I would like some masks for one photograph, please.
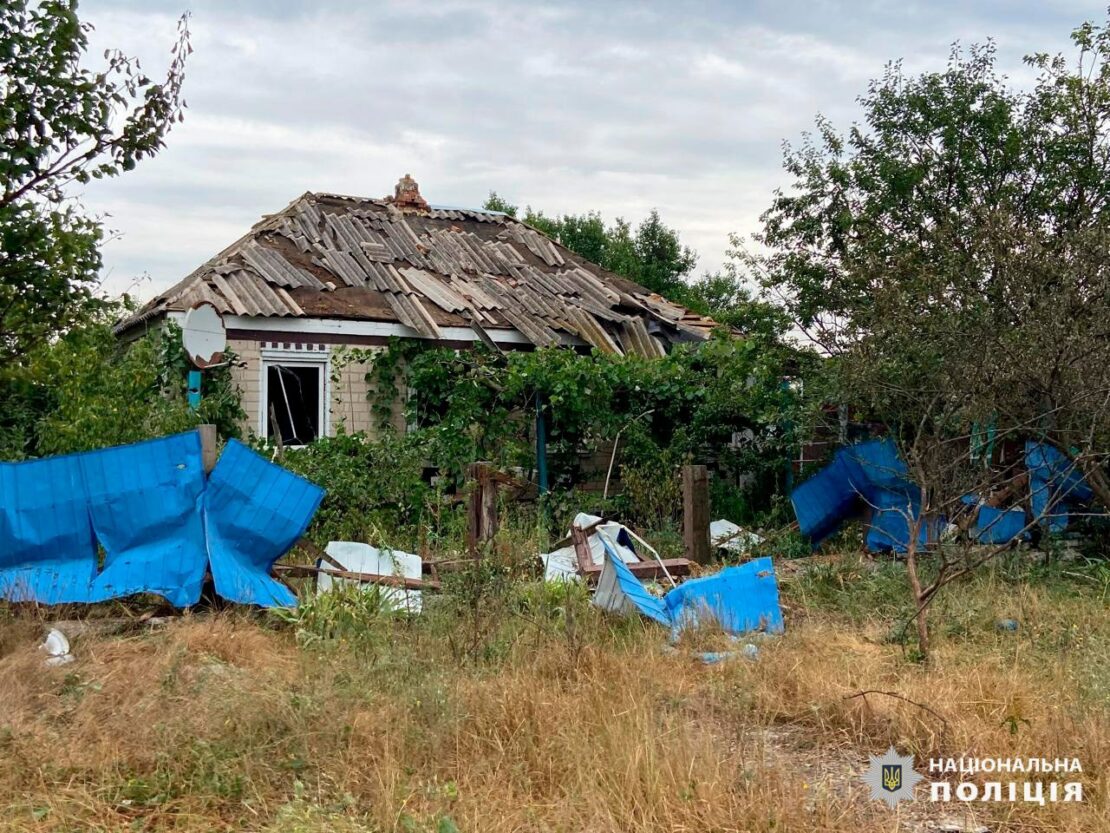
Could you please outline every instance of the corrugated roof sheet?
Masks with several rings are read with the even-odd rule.
[[[220,312],[248,316],[281,317],[319,316],[400,322],[430,340],[442,338],[440,326],[477,324],[486,329],[515,328],[536,345],[557,344],[562,335],[577,337],[605,352],[661,356],[665,343],[706,337],[717,324],[580,258],[531,227],[501,213],[442,207],[425,211],[401,209],[386,201],[307,192],[280,212],[263,218],[250,232],[117,327],[119,333],[166,310],[185,310],[201,302],[211,302]]]

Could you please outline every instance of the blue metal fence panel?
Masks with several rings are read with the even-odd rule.
[[[198,603],[208,557],[201,512],[201,500],[205,487],[199,434],[195,431],[141,443],[105,449],[79,456],[89,501],[89,511],[94,532],[105,553],[103,568],[91,583],[90,600],[97,601],[145,592],[157,593],[179,608]]]
[[[877,490],[917,496],[918,488],[909,480],[907,467],[901,457],[893,441],[888,438],[869,441],[842,448],[836,454],[853,462],[860,478],[859,489],[868,495]]]
[[[908,470],[892,440],[883,438],[841,448],[834,455],[831,463],[795,489],[791,495],[801,532],[816,544],[832,533],[847,519],[868,506],[874,511],[866,535],[866,544],[869,550],[905,552],[909,544],[911,520],[917,520],[920,514],[919,488],[908,478]],[[920,524],[918,544],[924,546],[936,539],[940,521]]]
[[[324,494],[320,487],[270,462],[233,439],[228,444],[210,476],[205,499],[205,513],[211,569],[217,592],[232,601],[263,606],[294,606],[297,600],[291,590],[268,576],[273,564],[292,547],[306,529]]]
[[[86,496],[77,455],[25,462],[0,464],[0,597],[13,601],[36,601],[47,604],[87,601],[90,583],[97,570],[96,547],[88,514]]]
[[[1025,529],[1026,523],[1025,510],[1019,506],[1003,509],[983,505],[979,507],[976,523],[971,532],[977,542],[984,544],[995,545],[1009,543],[1019,538],[1028,538],[1029,534]]]
[[[1075,503],[1087,503],[1093,498],[1093,492],[1074,463],[1054,447],[1034,441],[1027,441],[1025,448],[1026,465],[1030,473],[1030,487],[1031,507],[1034,518],[1051,532],[1058,533],[1067,529],[1068,516]]]
[[[44,604],[94,602],[139,592],[157,592],[179,607],[197,602],[207,557],[197,503],[205,486],[197,431],[135,444],[14,464],[0,464],[0,597],[16,601],[34,601]],[[103,568],[98,565],[98,543],[103,550]]]
[[[845,518],[858,510],[859,495],[853,483],[853,476],[845,459],[838,453],[827,467],[816,473],[792,491],[791,497],[801,533],[816,544],[836,531]]]
[[[920,503],[914,496],[875,488],[870,499],[874,509],[865,539],[868,550],[876,552],[906,552],[911,536],[911,521],[920,521]],[[927,520],[919,522],[918,531],[918,547],[923,547],[936,538],[931,533],[931,524]]]

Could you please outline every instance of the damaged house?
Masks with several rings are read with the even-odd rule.
[[[245,430],[293,445],[306,443],[343,425],[348,432],[374,432],[365,365],[330,366],[333,353],[341,347],[382,348],[394,337],[430,340],[461,349],[480,342],[504,351],[552,345],[611,353],[661,357],[674,343],[707,339],[716,324],[573,253],[526,224],[499,212],[431,206],[424,200],[414,179],[405,175],[390,198],[371,199],[307,192],[276,214],[266,216],[246,234],[116,327],[117,334],[128,339],[166,320],[181,321],[189,308],[208,302],[222,315],[230,347],[242,360],[234,370],[248,418]],[[399,423],[403,409],[399,401],[394,410]]]

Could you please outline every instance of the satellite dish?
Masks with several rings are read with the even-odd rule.
[[[183,334],[183,346],[193,364],[200,369],[204,369],[220,362],[227,343],[226,330],[221,316],[215,307],[208,303],[201,303],[186,312],[182,326]]]

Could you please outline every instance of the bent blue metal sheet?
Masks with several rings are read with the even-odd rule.
[[[920,513],[919,491],[911,480],[893,442],[888,437],[838,449],[830,464],[793,490],[791,496],[801,533],[817,544],[837,530],[845,519],[860,512],[866,506],[873,510],[866,537],[867,549],[878,551],[890,550],[905,552],[909,542],[911,520],[918,520]],[[918,545],[923,546],[936,538],[938,522],[919,524]]]
[[[1025,447],[1026,464],[1030,474],[1030,502],[1034,519],[1053,533],[1063,532],[1068,526],[1068,515],[1075,503],[1087,503],[1093,498],[1093,492],[1074,463],[1055,447],[1029,440]]]
[[[629,604],[643,615],[669,627],[673,624],[671,616],[662,600],[650,594],[612,547],[606,535],[602,534],[600,538],[605,551],[605,563],[595,600],[602,594],[603,583],[607,583],[607,571],[612,570],[617,587],[609,589],[608,595],[614,598],[600,605],[614,612],[625,612]]]
[[[979,508],[975,525],[971,532],[979,543],[992,545],[1005,544],[1020,538],[1030,538],[1026,528],[1026,519],[1024,509],[1020,507],[1001,509],[984,505]]]
[[[46,604],[88,601],[91,582],[97,571],[96,546],[89,518],[85,488],[77,455],[19,463],[0,463],[0,596],[11,601],[35,601]]]
[[[235,440],[230,440],[211,474],[205,498],[205,516],[210,564],[217,592],[224,598],[238,602],[263,606],[294,606],[297,600],[290,590],[269,576],[272,565],[293,546],[306,529],[324,494],[320,487],[270,462]]]
[[[661,599],[650,594],[627,566],[604,540],[605,546],[605,567],[613,571],[621,599],[617,602],[611,599],[600,606],[615,612],[635,611],[677,632],[684,628],[713,624],[732,634],[741,634],[760,630],[772,633],[782,633],[784,626],[777,585],[771,558],[762,557],[742,565],[726,568],[715,575],[689,580],[670,591]]]
[[[771,557],[761,557],[741,565],[727,568],[713,575],[689,580],[668,592],[663,599],[675,627],[679,628],[713,622],[729,634],[740,634],[758,630],[780,634],[784,628],[777,584]]]
[[[157,592],[179,607],[197,602],[207,557],[198,508],[204,485],[198,432],[191,432],[136,444],[16,464],[0,464],[0,597],[15,601],[34,601],[44,604],[92,602],[139,592]],[[99,569],[97,544],[103,549],[103,568]]]
[[[201,514],[201,501],[205,486],[199,433],[191,432],[142,443],[105,449],[80,456],[89,502],[89,511],[94,533],[105,552],[103,568],[92,583],[89,600],[98,601],[144,592],[158,593],[178,608],[193,605],[200,597],[207,559],[207,550]]]
[[[0,598],[49,604],[95,602],[145,592],[160,594],[178,608],[199,602],[205,570],[210,559],[218,593],[232,600],[267,605],[296,603],[290,591],[269,577],[269,568],[304,531],[324,492],[318,487],[266,461],[232,440],[206,486],[199,433],[195,431],[140,443],[22,463],[0,464]]]
[[[853,479],[843,455],[836,454],[829,465],[812,476],[792,491],[791,498],[799,524],[800,532],[816,544],[836,531],[844,518],[856,511],[860,497],[853,483]]]

